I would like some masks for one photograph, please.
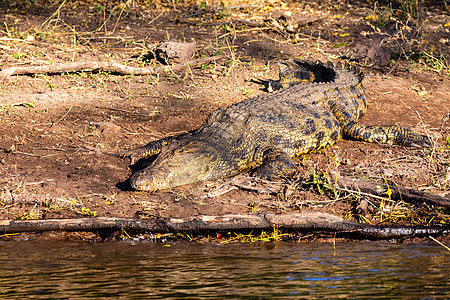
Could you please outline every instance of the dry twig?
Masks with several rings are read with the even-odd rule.
[[[387,197],[387,191],[390,189],[392,193],[391,196],[392,199],[400,199],[406,202],[411,202],[419,204],[425,203],[438,206],[446,207],[450,207],[450,199],[440,196],[409,188],[397,186],[389,186],[382,184],[377,184],[367,180],[357,179],[345,176],[338,175],[336,179],[337,184],[342,187],[348,187],[353,190],[358,191],[379,197]]]
[[[45,205],[55,204],[63,207],[70,208],[82,208],[83,205],[75,201],[71,201],[66,199],[49,196],[44,196],[24,194],[2,193],[0,196],[0,203],[5,205],[9,205],[17,203],[21,203]],[[44,181],[46,182],[50,180]]]

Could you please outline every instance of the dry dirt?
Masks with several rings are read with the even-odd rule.
[[[420,28],[404,18],[401,8],[395,9],[388,24],[382,24],[383,10],[364,0],[349,6],[343,1],[316,1],[282,2],[274,0],[269,3],[255,2],[251,5],[229,2],[229,10],[216,3],[206,7],[184,4],[129,2],[127,6],[99,1],[0,1],[0,68],[93,60],[112,61],[135,66],[158,66],[158,62],[144,58],[159,42],[172,40],[197,43],[196,58],[224,53],[228,58],[198,68],[177,72],[163,72],[157,76],[139,76],[92,72],[24,76],[11,76],[1,81],[0,93],[0,193],[28,195],[28,202],[4,203],[0,207],[0,219],[62,218],[89,215],[139,217],[182,217],[196,215],[215,215],[269,210],[282,212],[304,209],[318,209],[349,218],[361,199],[368,199],[374,212],[380,203],[368,196],[318,189],[312,184],[306,184],[314,174],[337,168],[341,174],[418,189],[450,198],[450,91],[448,61],[449,15],[443,1],[431,1],[422,11]],[[432,149],[411,149],[343,140],[333,147],[298,158],[299,174],[279,184],[259,183],[246,175],[232,181],[206,182],[155,193],[127,191],[125,182],[132,172],[129,160],[103,154],[137,147],[155,139],[197,128],[213,110],[265,92],[259,81],[277,80],[276,61],[281,58],[303,58],[314,60],[348,61],[350,50],[381,43],[392,52],[391,62],[386,66],[370,60],[350,63],[360,66],[366,75],[364,84],[368,98],[369,110],[361,121],[366,124],[398,124],[430,136],[437,145]],[[41,199],[55,197],[67,200],[66,205],[35,202],[30,195],[38,195]],[[387,202],[386,207],[403,209],[412,205]],[[374,215],[367,217],[374,223],[386,220]],[[432,221],[430,216],[416,219],[417,223]],[[439,61],[447,65],[439,70]],[[264,21],[273,18],[277,23]]]

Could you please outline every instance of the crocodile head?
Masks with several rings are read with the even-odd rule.
[[[161,190],[205,180],[213,179],[213,171],[218,161],[218,156],[215,150],[206,144],[199,141],[179,140],[174,140],[162,148],[160,153],[155,161],[146,168],[134,173],[129,180],[131,187],[136,190],[154,191]]]

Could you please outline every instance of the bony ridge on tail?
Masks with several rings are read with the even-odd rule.
[[[229,177],[247,170],[253,170],[256,175],[267,178],[277,177],[293,173],[296,167],[292,158],[335,143],[344,136],[363,141],[406,146],[427,147],[432,145],[427,137],[396,125],[383,125],[367,126],[357,122],[367,110],[365,91],[362,84],[363,74],[355,68],[347,65],[337,66],[302,60],[279,60],[281,90],[251,98],[224,108],[219,108],[210,115],[200,128],[189,133],[153,141],[142,147],[123,152],[121,156],[141,157],[157,155],[156,159],[147,167],[132,174],[129,181],[133,189],[152,191],[161,190],[205,180],[212,180]]]

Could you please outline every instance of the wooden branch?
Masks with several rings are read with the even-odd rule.
[[[424,227],[406,226],[387,227],[383,226],[373,226],[345,220],[331,214],[316,212],[306,212],[304,213],[287,213],[283,214],[269,213],[214,216],[200,216],[184,218],[152,219],[139,219],[104,217],[91,218],[50,220],[6,220],[0,221],[0,233],[7,233],[60,230],[73,231],[120,230],[146,231],[162,233],[188,231],[203,231],[207,230],[220,231],[254,229],[265,229],[269,230],[275,227],[289,229],[337,232],[349,234],[364,238],[375,239],[383,239],[402,238],[418,236],[438,235],[450,232],[449,228],[437,225]]]
[[[182,64],[149,68],[130,67],[116,62],[91,61],[81,62],[58,63],[42,66],[12,67],[0,70],[0,78],[6,78],[13,75],[25,75],[49,73],[50,74],[66,72],[89,71],[89,72],[96,71],[107,71],[120,74],[127,75],[131,74],[136,75],[151,75],[156,74],[162,71],[166,71],[170,70],[175,71],[181,70],[189,66],[192,67],[197,67],[209,62],[225,58],[225,55],[219,55],[199,59],[195,59]]]
[[[339,186],[366,193],[372,194],[378,196],[387,197],[388,188],[390,188],[392,192],[391,198],[397,200],[402,200],[406,202],[410,202],[420,204],[424,202],[428,204],[445,207],[450,207],[450,199],[445,197],[420,191],[413,189],[403,187],[395,186],[388,186],[384,184],[379,184],[366,180],[355,179],[351,177],[343,176],[338,175],[336,180],[338,185]]]

